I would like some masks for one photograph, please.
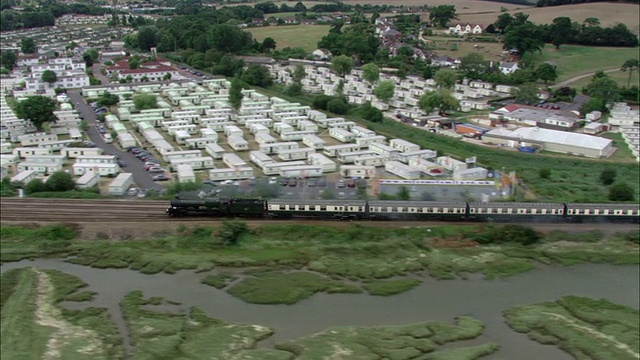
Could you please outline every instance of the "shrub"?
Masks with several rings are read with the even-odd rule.
[[[342,99],[335,98],[328,102],[326,110],[335,114],[341,115],[345,114],[349,111],[350,107],[351,106]]]
[[[327,106],[329,102],[333,99],[333,97],[326,95],[319,95],[314,98],[314,99],[312,103],[312,107],[315,109],[323,110],[327,110]]]
[[[230,246],[237,245],[243,236],[249,232],[249,229],[246,223],[238,221],[224,221],[222,225],[222,229],[219,233],[219,237],[220,237],[224,244]]]
[[[609,190],[609,200],[614,201],[633,201],[635,198],[634,189],[626,183],[618,183],[611,186]]]

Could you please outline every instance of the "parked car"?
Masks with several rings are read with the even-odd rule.
[[[125,149],[125,150],[130,153],[134,150],[139,149],[138,147],[134,146],[130,146]]]
[[[142,198],[143,198],[147,195],[147,191],[149,190],[146,189],[140,189],[137,194],[137,197]]]
[[[339,180],[337,184],[337,187],[340,188],[344,188],[346,187],[346,183],[345,180]]]
[[[293,179],[289,179],[288,184],[288,186],[293,187],[297,186],[297,180],[292,178]]]
[[[217,183],[215,181],[211,180],[205,180],[204,179],[203,184],[213,186],[217,186]]]
[[[286,186],[288,184],[289,180],[288,178],[282,178],[279,180],[279,184],[282,186]]]
[[[309,179],[307,182],[308,187],[316,187],[317,184],[315,179]]]
[[[84,141],[83,144],[89,147],[96,147],[96,144],[90,141]]]
[[[146,170],[150,173],[164,173],[165,171],[166,170],[160,167],[153,167],[148,170]]]
[[[151,163],[147,165],[146,166],[146,162],[145,165],[145,170],[148,171],[151,169],[156,168],[163,168],[160,165],[160,164],[155,163]]]
[[[356,183],[355,180],[351,179],[348,179],[347,182],[347,187],[351,188],[355,188],[356,187]]]
[[[167,181],[171,179],[170,177],[164,174],[161,174],[153,176],[153,180],[156,181]]]
[[[118,163],[120,167],[126,167],[127,165],[127,163],[123,160],[118,160]]]
[[[326,185],[326,180],[323,178],[317,180],[317,186],[320,187],[325,187]]]
[[[149,159],[145,161],[144,165],[147,166],[151,166],[160,165],[160,162],[154,159]]]
[[[138,189],[136,188],[131,188],[127,191],[127,195],[130,196],[136,196],[138,193]]]

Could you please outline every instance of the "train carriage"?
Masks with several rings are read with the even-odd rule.
[[[422,219],[437,220],[465,220],[467,212],[467,202],[453,202],[449,203],[439,202],[417,201],[368,201],[369,211],[369,218],[381,220],[418,220]]]
[[[469,203],[469,212],[468,216],[470,220],[487,221],[535,221],[554,222],[563,221],[565,216],[566,208],[565,204],[559,203],[516,203],[499,202],[495,203]]]
[[[268,201],[267,209],[269,217],[276,218],[317,218],[340,219],[359,219],[367,217],[367,202],[362,200],[302,200],[280,199],[272,199]]]
[[[177,217],[182,216],[200,216],[221,217],[226,216],[227,212],[226,207],[224,202],[218,199],[210,198],[205,199],[175,199],[171,200],[170,206],[166,209],[166,213],[171,216]]]
[[[578,203],[567,204],[567,220],[574,222],[585,222],[604,221],[602,220],[617,222],[639,222],[640,218],[640,204],[628,204],[620,203],[600,204]]]

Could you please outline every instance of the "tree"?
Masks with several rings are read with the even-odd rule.
[[[252,64],[244,71],[241,77],[242,81],[254,86],[267,87],[273,85],[273,80],[270,73],[269,69],[264,66],[256,64]]]
[[[394,96],[395,90],[395,84],[392,80],[387,80],[381,82],[373,91],[374,95],[384,102],[388,102]]]
[[[99,59],[99,57],[100,55],[98,50],[94,48],[91,48],[84,53],[88,54],[94,62]]]
[[[118,96],[114,94],[108,93],[110,92],[106,92],[97,100],[97,104],[100,106],[107,107],[112,106],[118,104],[120,100]]]
[[[611,186],[609,190],[609,200],[614,201],[634,201],[635,199],[634,189],[626,183],[618,183]]]
[[[628,71],[628,80],[627,87],[629,87],[633,71],[638,71],[639,65],[640,67],[639,60],[637,59],[627,59],[623,64],[621,68],[621,71],[626,72]]]
[[[147,26],[139,29],[137,35],[137,39],[138,47],[143,50],[148,51],[153,47],[156,47],[157,43],[157,35],[158,29],[154,26]]]
[[[327,103],[327,107],[326,110],[335,114],[341,115],[346,114],[349,110],[350,106],[349,105],[344,99],[340,98],[334,98]]]
[[[380,78],[380,68],[374,63],[369,63],[364,65],[363,65],[361,69],[363,74],[362,75],[363,79],[367,81],[371,84],[372,84],[379,80]]]
[[[575,35],[575,33],[571,19],[568,17],[556,17],[553,21],[549,28],[549,35],[551,39],[552,44],[557,48],[555,49],[560,49],[561,45],[566,43],[573,39]]]
[[[603,184],[607,186],[613,184],[615,180],[617,173],[615,169],[611,168],[606,168],[601,172],[600,176],[600,180]]]
[[[440,114],[446,113],[448,111],[455,110],[459,108],[459,101],[451,94],[449,90],[443,89],[439,89],[441,90],[426,92],[420,99],[418,105],[421,110],[428,114],[432,113],[433,111],[438,110]]]
[[[453,88],[457,80],[458,76],[455,70],[449,69],[443,69],[436,72],[434,78],[438,87],[449,89]]]
[[[153,94],[137,94],[139,95],[135,95],[133,99],[134,105],[137,110],[152,109],[157,108],[157,96]]]
[[[382,111],[377,108],[373,107],[369,101],[359,107],[358,112],[360,116],[367,120],[374,122],[382,122],[384,117]]]
[[[224,244],[228,246],[234,246],[238,244],[244,235],[249,233],[249,229],[246,223],[232,220],[233,221],[223,221],[222,226],[218,234]]]
[[[231,105],[235,110],[239,109],[242,103],[243,94],[242,91],[242,86],[241,82],[238,78],[234,78],[231,82],[231,87],[229,93],[229,101]]]
[[[135,69],[139,68],[140,63],[140,59],[135,57],[133,57],[129,60],[128,64],[130,69]]]
[[[292,78],[295,83],[300,83],[306,76],[306,71],[303,65],[299,64],[294,69],[292,76]]]
[[[43,180],[39,178],[35,178],[25,185],[24,189],[26,194],[31,194],[46,191],[46,187],[44,182]]]
[[[351,72],[354,66],[353,60],[350,56],[344,55],[340,55],[333,58],[331,62],[331,69],[338,73],[339,75],[343,76]]]
[[[620,90],[616,81],[612,79],[604,73],[596,73],[590,82],[583,90],[585,94],[594,98],[604,99],[607,103],[614,103],[620,99]]]
[[[271,37],[267,37],[263,40],[262,45],[262,49],[267,51],[274,50],[276,49],[277,45],[276,41],[272,38]]]
[[[34,39],[27,37],[21,39],[20,44],[20,48],[22,53],[27,54],[33,54],[37,52],[37,48]]]
[[[163,80],[166,81],[170,80],[172,78],[172,74],[171,73],[167,73],[163,76]]]
[[[85,63],[87,68],[89,68],[93,66],[93,60],[89,54],[85,52],[83,55],[83,59]]]
[[[56,109],[56,103],[52,98],[41,96],[32,96],[27,98],[27,99],[17,103],[16,108],[16,115],[20,118],[28,120],[35,126],[37,130],[41,131],[44,125],[51,122],[55,123],[57,119],[53,113]]]
[[[321,94],[323,95],[318,95],[313,99],[312,106],[314,109],[325,110],[327,109],[327,106],[329,102],[333,99],[333,97],[326,95]]]
[[[535,71],[536,77],[544,81],[545,84],[550,81],[552,82],[556,80],[558,76],[557,69],[554,65],[547,63],[543,63],[538,66]]]
[[[57,75],[54,71],[50,70],[45,70],[42,74],[41,78],[42,78],[43,81],[49,84],[49,86],[50,86],[57,81]]]
[[[507,50],[516,49],[521,56],[529,52],[540,52],[544,46],[543,35],[539,27],[530,23],[525,23],[525,24],[514,27],[509,30],[504,37],[503,48]]]
[[[15,67],[17,60],[17,54],[12,51],[6,50],[1,52],[0,59],[0,64],[5,68],[9,70],[11,70]]]
[[[451,21],[458,18],[455,6],[453,5],[438,5],[431,9],[429,13],[429,18],[432,23],[443,28]]]
[[[508,13],[504,13],[497,17],[499,18],[493,23],[493,24],[496,29],[501,33],[503,34],[507,31],[505,30],[512,25],[514,21],[514,19],[512,15]]]
[[[58,192],[69,191],[75,189],[76,184],[73,178],[73,175],[64,171],[58,171],[51,174],[45,183],[45,187],[47,191],[53,191]]]
[[[476,79],[487,70],[488,65],[484,58],[482,54],[478,53],[469,53],[461,58],[460,69],[464,76],[469,78]]]
[[[515,93],[515,100],[520,103],[525,104],[536,104],[539,100],[538,96],[539,90],[538,86],[534,83],[524,83],[518,87]]]
[[[587,17],[582,23],[590,27],[598,26],[600,25],[600,21],[598,18],[592,17]]]
[[[400,186],[397,192],[397,198],[400,200],[408,201],[411,198],[409,189],[405,186],[403,185],[401,186]]]

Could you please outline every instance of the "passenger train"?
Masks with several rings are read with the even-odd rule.
[[[497,202],[489,203],[467,202],[392,201],[374,200],[334,200],[264,199],[231,199],[209,198],[188,200],[175,198],[165,212],[170,216],[244,217],[272,219],[306,218],[353,220],[400,220],[475,221],[519,222],[524,221],[547,222],[640,222],[640,205],[615,203],[605,204],[570,203],[531,203]]]

